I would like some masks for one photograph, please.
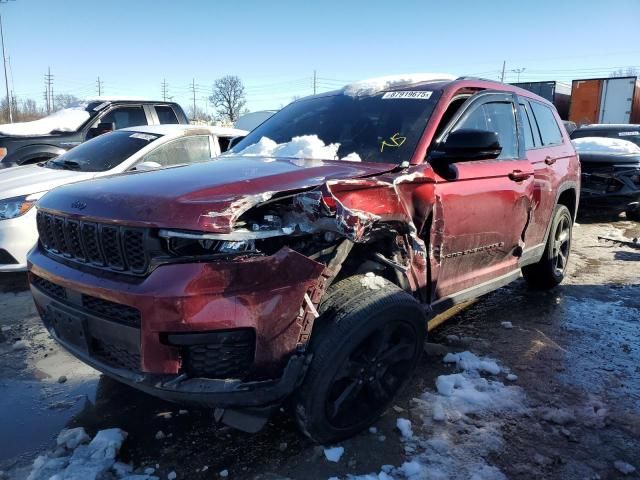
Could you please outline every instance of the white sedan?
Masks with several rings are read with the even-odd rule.
[[[182,125],[156,125],[135,127],[115,131],[90,140],[45,163],[23,166],[5,170],[0,173],[0,272],[19,271],[26,270],[26,254],[37,241],[36,214],[34,205],[46,192],[58,186],[131,171],[147,170],[213,160],[227,149],[232,138],[247,135],[246,131],[232,128]]]

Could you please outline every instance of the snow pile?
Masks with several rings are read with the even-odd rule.
[[[428,479],[450,479],[503,480],[507,477],[496,467],[490,464],[488,457],[503,450],[504,444],[501,429],[506,419],[524,414],[528,411],[524,404],[525,397],[522,390],[515,386],[506,386],[498,380],[482,377],[481,373],[496,375],[504,371],[493,359],[479,357],[469,352],[456,353],[445,356],[446,363],[455,363],[462,371],[448,375],[442,375],[436,379],[437,392],[428,391],[415,401],[422,425],[416,425],[403,418],[397,420],[408,461],[398,467],[383,467],[379,473],[360,476],[349,476],[349,480]]]
[[[501,370],[495,360],[487,358],[480,358],[468,351],[465,351],[460,353],[448,353],[443,359],[443,363],[454,363],[461,369],[465,371],[483,371],[495,375],[499,374]]]
[[[85,105],[82,106],[63,109],[43,118],[34,121],[17,123],[0,125],[0,135],[25,136],[46,135],[55,130],[66,132],[69,131],[75,131],[90,118],[90,114],[85,109]]]
[[[331,462],[337,463],[340,459],[344,453],[344,448],[339,446],[339,447],[324,448],[324,454],[327,460]]]
[[[92,440],[83,427],[61,430],[57,438],[57,447],[54,451],[38,456],[34,462],[27,480],[63,480],[95,480],[104,478],[135,479],[139,480],[157,478],[144,475],[129,475],[133,470],[131,466],[116,461],[117,454],[128,434],[119,428],[100,430]]]
[[[614,462],[614,467],[620,472],[625,475],[627,475],[632,473],[636,471],[636,468],[632,465],[626,462],[619,460],[618,460]]]
[[[609,153],[632,154],[640,154],[640,147],[632,142],[626,140],[602,137],[585,137],[575,139],[572,141],[578,153]]]
[[[413,432],[411,423],[408,419],[402,418],[398,418],[396,424],[397,427],[401,434],[403,438],[409,440],[413,439]]]
[[[449,74],[437,73],[414,73],[412,74],[404,74],[385,76],[362,80],[346,85],[342,90],[344,94],[354,97],[372,95],[389,89],[412,85],[417,83],[441,80],[455,80],[455,76]]]
[[[371,290],[377,290],[385,286],[385,282],[384,278],[376,275],[372,272],[367,272],[361,280],[361,284],[362,286]]]
[[[320,159],[334,160],[338,159],[337,152],[340,147],[340,143],[334,143],[327,145],[316,135],[304,135],[295,137],[288,142],[279,144],[272,140],[266,137],[262,137],[260,141],[245,148],[236,154],[242,156],[261,156],[287,158]],[[341,159],[345,161],[362,161],[357,153],[353,152]]]

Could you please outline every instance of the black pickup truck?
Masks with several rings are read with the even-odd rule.
[[[83,101],[38,120],[28,122],[0,125],[0,169],[39,162],[55,157],[89,139],[112,130],[141,125],[170,124],[187,124],[188,120],[183,110],[177,103],[145,100],[127,100],[98,98]]]

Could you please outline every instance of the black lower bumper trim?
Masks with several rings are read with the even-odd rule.
[[[113,368],[97,361],[81,350],[55,336],[55,332],[50,331],[51,335],[66,349],[75,356],[92,367],[113,378],[132,387],[162,399],[176,403],[223,408],[262,407],[280,403],[294,391],[304,377],[310,358],[299,355],[295,355],[290,358],[280,379],[251,382],[244,382],[237,380],[218,380],[147,374]]]

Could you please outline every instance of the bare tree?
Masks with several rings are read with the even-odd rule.
[[[69,107],[80,100],[77,97],[71,94],[55,94],[54,104],[57,110]]]
[[[625,69],[620,68],[612,72],[610,75],[611,78],[620,77],[628,77],[639,76],[639,73],[637,69],[633,67],[628,67]]]
[[[217,79],[213,85],[212,94],[209,98],[210,103],[216,107],[220,116],[225,119],[235,123],[246,103],[245,93],[243,84],[239,77],[231,75]]]

